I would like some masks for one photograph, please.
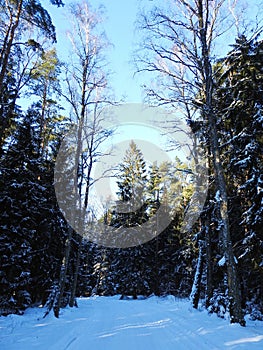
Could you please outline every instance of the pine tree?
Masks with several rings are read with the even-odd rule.
[[[56,99],[58,98],[58,92],[60,89],[58,78],[60,73],[60,64],[57,57],[56,51],[54,48],[47,51],[43,51],[39,60],[31,71],[30,74],[30,79],[31,94],[35,97],[39,97],[38,106],[39,104],[41,117],[40,122],[40,142],[39,149],[42,155],[48,156],[49,148],[51,145],[52,139],[56,138],[55,134],[56,130],[55,125],[63,118],[59,116],[58,112],[60,108]],[[60,122],[60,128],[62,128],[62,124]]]
[[[21,111],[15,102],[14,97],[15,92],[16,88],[16,81],[14,76],[12,73],[10,66],[9,65],[7,69],[9,74],[7,74],[3,83],[3,87],[0,96],[0,152],[0,156],[4,154],[4,148],[8,142],[9,138],[13,133],[16,127],[16,119],[18,115]],[[11,60],[11,65],[14,64],[14,60]]]
[[[39,54],[42,48],[40,43],[43,38],[49,39],[55,43],[56,39],[55,28],[52,23],[51,17],[38,0],[21,0],[17,1],[1,1],[0,6],[0,30],[1,34],[0,39],[0,89],[1,93],[0,100],[0,153],[6,139],[10,134],[10,126],[12,126],[16,109],[16,100],[18,99],[20,91],[27,83],[28,77],[27,73],[31,67],[27,60],[31,60],[35,54]],[[50,0],[52,4],[59,6],[63,5],[62,1],[58,0]],[[10,79],[14,80],[10,85]]]
[[[18,31],[22,28],[26,28],[25,24],[30,25],[41,30],[46,36],[56,42],[55,28],[52,23],[50,15],[48,13],[37,0],[21,0],[14,2],[2,2],[1,6],[3,22],[8,24],[3,28],[3,38],[0,43],[0,90],[2,90],[4,80],[6,73],[9,60],[12,54],[13,42],[21,33]]]

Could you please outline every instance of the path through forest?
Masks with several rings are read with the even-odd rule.
[[[247,327],[244,328],[238,325],[229,325],[227,321],[220,319],[214,315],[209,316],[206,311],[198,311],[190,308],[188,301],[180,300],[171,296],[164,298],[153,297],[143,300],[119,300],[119,297],[95,297],[78,300],[79,308],[67,308],[63,310],[58,320],[51,313],[43,320],[44,308],[36,308],[28,309],[24,316],[10,315],[6,317],[0,317],[0,350],[29,350],[33,349],[44,350],[79,350],[83,349],[102,350],[150,350],[210,349],[263,349],[263,322],[247,321]]]

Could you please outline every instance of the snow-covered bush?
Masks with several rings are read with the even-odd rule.
[[[222,293],[214,292],[214,294],[212,298],[210,300],[210,305],[208,308],[208,312],[211,313],[216,313],[218,317],[222,318],[226,318],[228,310],[229,301],[227,297],[227,296]]]
[[[253,300],[246,303],[246,311],[250,316],[249,315],[250,320],[256,321],[255,320],[263,321],[263,307],[259,305],[258,304],[255,300],[254,298]]]

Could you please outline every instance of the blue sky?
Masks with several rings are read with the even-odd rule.
[[[97,9],[101,5],[105,5],[105,21],[103,24],[107,37],[112,46],[106,52],[109,62],[109,68],[113,73],[111,77],[110,82],[114,90],[117,99],[124,97],[126,102],[142,102],[142,98],[140,84],[143,82],[139,76],[134,77],[135,68],[132,62],[132,58],[138,36],[136,36],[135,23],[139,7],[141,0],[131,0],[127,1],[115,0],[105,1],[107,0],[90,0],[93,9]],[[50,5],[48,0],[42,1],[51,15],[53,22],[56,27],[58,43],[57,48],[59,57],[64,60],[67,56],[65,41],[65,32],[69,27],[64,15],[67,8],[67,3],[72,2],[65,0],[65,8],[57,8]]]
[[[143,101],[142,89],[140,85],[151,78],[142,74],[134,76],[135,68],[132,62],[134,52],[140,40],[140,33],[136,29],[135,23],[141,6],[151,6],[155,3],[160,5],[162,0],[89,0],[94,10],[98,8],[101,4],[105,6],[105,21],[103,25],[109,41],[113,46],[107,50],[107,55],[109,63],[109,69],[114,73],[110,79],[110,83],[115,94],[116,101],[125,96],[125,102],[140,103]],[[163,131],[158,128],[150,127],[146,120],[136,120],[131,116],[127,123],[122,123],[122,117],[119,118],[118,132],[110,142],[115,145],[115,151],[118,159],[122,159],[125,151],[131,139],[139,142],[138,139],[148,142],[140,146],[143,153],[150,151],[160,158],[151,145],[155,145],[166,152],[173,160],[177,152],[167,152],[167,138],[163,136]],[[65,8],[57,8],[49,4],[49,0],[42,1],[51,15],[55,26],[56,26],[58,42],[57,49],[59,58],[65,61],[69,55],[70,45],[65,34],[66,30],[69,29],[69,24],[64,15],[67,9],[67,3],[72,2],[65,0]],[[255,12],[255,6],[263,0],[250,0],[248,9],[246,13],[253,19]],[[220,54],[225,54],[229,49],[226,42],[222,42],[222,47],[219,48]],[[122,116],[128,116],[127,109]],[[113,187],[107,183],[105,187]],[[105,143],[106,151],[109,144]],[[243,0],[238,0],[239,4]],[[116,193],[113,189],[111,193]],[[113,160],[107,160],[106,163],[111,161]],[[180,154],[181,159],[184,156]],[[156,159],[157,161],[163,159]]]
[[[141,95],[139,77],[134,77],[134,67],[132,63],[133,50],[134,50],[136,43],[136,35],[134,23],[135,23],[138,9],[138,5],[140,1],[136,0],[121,1],[119,0],[110,0],[107,7],[108,18],[105,23],[106,28],[106,32],[110,42],[114,45],[110,56],[112,68],[115,74],[112,79],[112,83],[115,89],[116,96],[119,97],[126,95],[128,102],[141,102]],[[92,3],[100,3],[100,0],[96,0]],[[104,1],[105,4],[108,1]]]
[[[141,86],[146,81],[150,79],[149,75],[138,74],[134,77],[135,68],[132,62],[135,50],[140,40],[140,34],[136,29],[135,23],[141,7],[152,7],[155,3],[160,4],[166,0],[156,0],[90,0],[89,2],[95,11],[102,4],[105,8],[105,20],[102,26],[105,31],[109,41],[113,46],[106,51],[109,64],[109,69],[114,72],[109,80],[115,94],[116,100],[119,100],[125,96],[125,102],[140,103],[143,101],[143,96]],[[57,47],[59,59],[65,60],[69,57],[70,44],[66,35],[66,30],[69,29],[70,24],[64,15],[67,10],[67,5],[73,1],[64,0],[65,8],[57,8],[51,5],[49,0],[43,0],[43,3],[51,15],[53,22],[56,27],[58,43]],[[256,6],[261,3],[262,5],[263,0],[250,0],[249,5],[245,13],[246,17],[255,18]],[[225,54],[230,48],[224,40],[219,47],[220,54]],[[246,3],[246,1],[238,0],[239,4]],[[149,138],[156,138],[149,135]],[[133,135],[138,133],[132,132]],[[229,0],[225,0],[227,4]],[[235,36],[234,29],[233,36]]]
[[[140,7],[152,6],[155,2],[160,4],[159,0],[90,0],[93,9],[97,9],[102,4],[105,8],[105,21],[103,25],[108,38],[113,47],[107,51],[109,63],[109,69],[115,73],[111,76],[110,83],[115,93],[116,99],[120,99],[125,96],[125,102],[134,102],[138,103],[142,102],[142,91],[141,86],[149,76],[143,77],[137,74],[134,78],[135,67],[132,62],[133,55],[140,38],[140,34],[135,28],[135,24]],[[67,56],[65,32],[69,26],[63,12],[67,9],[67,5],[73,1],[64,0],[65,8],[58,8],[50,5],[49,0],[44,0],[43,3],[50,13],[57,30],[58,43],[57,48],[59,56],[64,60]],[[246,17],[255,18],[256,9],[257,5],[262,4],[263,0],[252,0],[248,1],[238,0],[240,4],[247,3]],[[220,51],[228,51],[223,42]]]

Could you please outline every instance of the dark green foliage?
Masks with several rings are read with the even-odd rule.
[[[118,187],[119,204],[112,213],[112,217],[110,225],[115,227],[119,227],[123,230],[127,229],[127,236],[132,234],[129,229],[132,227],[138,227],[147,221],[146,202],[146,195],[145,191],[147,178],[146,177],[146,165],[141,152],[132,140],[120,167],[120,172],[117,183]],[[122,271],[118,279],[118,290],[123,295],[132,295],[136,299],[139,291],[144,294],[148,294],[147,283],[144,278],[144,273],[146,254],[145,245],[118,249],[113,263],[116,274]],[[133,238],[128,237],[128,242]],[[126,207],[122,208],[123,204]]]
[[[0,156],[2,153],[5,142],[15,129],[15,121],[16,117],[19,112],[19,107],[15,104],[16,90],[16,82],[14,77],[11,72],[11,68],[12,67],[8,66],[8,74],[5,78],[3,88],[0,94]],[[12,60],[11,65],[14,64],[13,59]]]
[[[59,0],[50,0],[50,3],[59,7],[61,6],[65,6],[64,5],[63,1]]]
[[[242,272],[243,298],[245,303],[252,300],[259,305],[262,312],[262,280],[263,276],[262,265],[262,252],[263,236],[262,232],[263,218],[262,203],[263,161],[262,157],[263,151],[263,143],[262,134],[263,120],[262,116],[263,110],[263,72],[262,68],[263,52],[263,42],[255,40],[249,41],[245,36],[241,36],[236,43],[224,62],[225,67],[220,82],[219,92],[225,98],[220,98],[220,110],[225,111],[222,115],[222,136],[225,142],[224,148],[226,156],[226,168],[229,174],[229,189],[231,208],[232,236],[236,246],[236,254],[239,259],[240,268]]]
[[[49,289],[57,277],[63,246],[63,230],[65,226],[57,205],[53,185],[53,165],[51,160],[44,160],[39,157],[39,139],[38,129],[33,127],[36,123],[37,113],[30,110],[17,129],[14,142],[10,144],[2,160],[0,191],[1,227],[1,291],[0,309],[7,313],[11,310],[16,312],[36,302],[45,302]]]
[[[244,308],[252,303],[257,309],[262,311],[262,248],[263,237],[262,232],[262,173],[263,168],[262,155],[263,150],[262,129],[263,124],[262,113],[263,102],[262,95],[263,83],[262,58],[262,41],[248,40],[242,35],[236,42],[229,54],[214,67],[217,84],[215,91],[214,107],[217,112],[217,126],[220,137],[220,144],[227,183],[231,237],[233,242],[235,256],[238,262],[240,284],[242,295],[242,304]],[[204,225],[210,224],[210,248],[214,257],[213,263],[206,261],[213,273],[213,281],[214,295],[208,303],[209,309],[217,312],[228,309],[228,301],[223,302],[225,307],[220,306],[226,294],[227,286],[224,279],[225,267],[217,265],[222,256],[218,231],[217,210],[218,205],[215,190],[211,186],[204,216]],[[202,135],[205,139],[205,129]],[[216,295],[220,295],[219,300]]]
[[[41,29],[46,36],[54,42],[56,41],[55,27],[52,23],[52,22],[51,18],[49,14],[42,6],[38,0],[28,0],[30,1],[25,1],[24,7],[23,9],[22,18],[34,26]]]
[[[156,228],[147,226],[148,219],[155,215],[163,200],[171,200],[169,209],[174,211],[174,219],[162,233],[150,241],[143,244],[122,249],[113,249],[98,247],[87,244],[83,256],[86,274],[80,274],[79,292],[87,282],[82,277],[87,275],[88,285],[85,294],[94,294],[107,295],[120,294],[124,297],[129,296],[136,298],[140,295],[148,296],[153,293],[158,295],[174,294],[188,296],[191,287],[189,283],[193,278],[196,250],[193,246],[191,234],[180,232],[180,226],[182,222],[184,206],[174,207],[175,200],[172,193],[173,186],[180,186],[183,182],[182,172],[180,181],[176,178],[172,164],[163,164],[161,171],[156,164],[148,170],[141,152],[133,141],[132,141],[119,168],[118,179],[118,190],[119,202],[116,207],[106,213],[107,221],[109,225],[117,227],[127,233],[127,242],[131,242],[132,228],[142,227],[142,232],[148,229],[155,230]],[[140,193],[136,199],[137,203],[142,203],[141,207],[137,206],[135,211],[132,207],[132,198]],[[117,211],[123,203],[128,204],[128,210],[121,213]],[[190,198],[186,196],[182,201],[186,205]],[[87,260],[93,267],[93,272],[87,265]]]

